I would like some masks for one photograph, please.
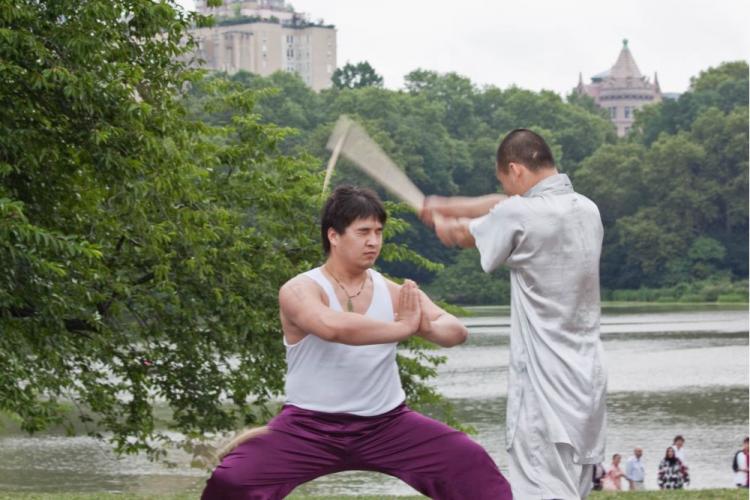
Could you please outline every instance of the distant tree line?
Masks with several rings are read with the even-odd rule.
[[[372,135],[426,194],[475,195],[498,190],[494,169],[494,152],[504,133],[521,126],[540,132],[551,145],[560,170],[571,176],[576,189],[599,204],[605,229],[601,276],[606,299],[614,290],[663,289],[690,283],[722,282],[734,296],[746,301],[746,287],[730,284],[748,277],[748,65],[744,62],[729,62],[702,72],[692,80],[690,89],[676,100],[667,100],[637,112],[632,134],[619,140],[605,113],[588,97],[572,93],[565,99],[550,91],[534,92],[518,88],[479,87],[458,74],[416,70],[406,75],[404,89],[397,91],[382,88],[382,80],[366,62],[338,69],[333,88],[316,94],[289,72],[263,78],[242,72],[229,78],[242,86],[263,92],[256,108],[264,121],[295,130],[282,146],[288,152],[313,154],[322,166],[329,154],[323,148],[334,121],[343,112],[364,123]],[[475,259],[458,258],[459,252],[442,248],[428,230],[416,222],[397,239],[423,255],[446,266],[440,274],[403,263],[382,265],[388,271],[416,278],[444,298],[463,303],[508,303],[508,290],[483,276]],[[370,183],[345,163],[337,172],[336,181]],[[717,294],[684,293],[672,297],[715,300]]]

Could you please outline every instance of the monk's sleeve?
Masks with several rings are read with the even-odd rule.
[[[523,235],[523,229],[521,213],[521,208],[522,201],[520,197],[514,196],[503,202],[499,203],[486,215],[472,220],[469,225],[469,229],[475,240],[475,244],[480,253],[482,269],[486,272],[491,272],[509,260]]]

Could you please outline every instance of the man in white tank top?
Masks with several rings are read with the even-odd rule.
[[[298,485],[326,474],[347,470],[372,470],[398,477],[423,494],[435,499],[512,499],[510,486],[484,449],[462,433],[407,408],[396,364],[396,344],[415,334],[446,348],[464,342],[468,332],[460,321],[434,304],[412,281],[399,286],[372,269],[382,247],[382,232],[387,214],[374,191],[344,185],[336,189],[327,201],[322,214],[321,237],[328,258],[324,265],[293,278],[279,292],[280,313],[287,355],[286,403],[281,412],[268,424],[266,432],[257,432],[226,455],[207,483],[202,499],[276,499],[285,497]]]

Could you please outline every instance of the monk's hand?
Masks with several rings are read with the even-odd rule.
[[[434,219],[440,215],[440,207],[445,204],[446,197],[431,195],[424,198],[423,205],[419,215],[422,222],[429,227],[434,227]]]
[[[419,291],[415,283],[410,280],[405,280],[399,292],[397,316],[397,321],[401,322],[409,327],[409,331],[413,333],[419,330],[421,322],[421,311]]]
[[[434,214],[438,216],[434,218],[434,226],[436,234],[439,239],[445,246],[452,247],[457,244],[455,236],[455,229],[459,220],[451,217],[445,217]]]

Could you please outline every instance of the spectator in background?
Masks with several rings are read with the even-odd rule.
[[[645,472],[643,463],[641,459],[643,452],[642,447],[636,447],[634,450],[634,455],[628,459],[626,466],[625,477],[629,480],[630,491],[636,491],[645,490],[644,486]]]
[[[668,447],[664,459],[660,462],[658,472],[658,484],[660,489],[682,489],[689,480],[687,469],[676,455],[673,447]]]
[[[602,482],[606,474],[606,471],[603,465],[600,463],[594,466],[592,477],[592,481],[593,485],[592,489],[598,491],[602,490]]]
[[[674,438],[672,447],[674,451],[676,457],[681,461],[683,465],[687,466],[686,450],[684,447],[685,440],[682,435],[678,435]]]
[[[621,455],[619,454],[614,454],[612,458],[612,463],[610,467],[602,481],[602,489],[606,491],[621,491],[621,478],[626,474],[620,469]]]
[[[684,446],[685,440],[682,435],[676,435],[673,441],[672,449],[674,449],[675,457],[679,459],[681,463],[686,472],[688,468],[687,454]],[[685,486],[688,486],[689,481],[686,482]],[[687,477],[687,472],[685,474]]]
[[[734,479],[735,485],[739,488],[748,488],[750,484],[750,472],[749,442],[749,438],[745,436],[742,449],[735,454],[733,462]]]

